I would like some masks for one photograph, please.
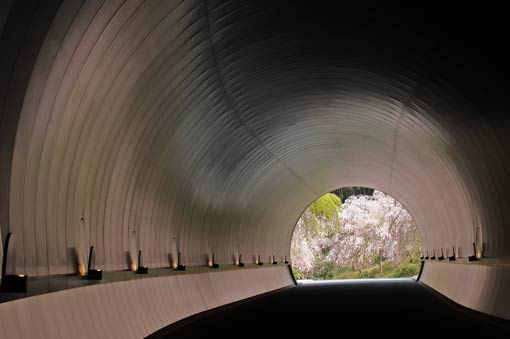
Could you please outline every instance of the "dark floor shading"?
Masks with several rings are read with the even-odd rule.
[[[317,284],[301,285],[216,310],[212,310],[169,326],[154,334],[149,338],[243,338],[250,337],[271,338],[276,337],[293,338],[334,338],[369,337],[450,338],[510,338],[510,322],[486,316],[462,307],[439,295],[427,287],[411,279],[399,279],[397,280],[345,281],[325,282]]]

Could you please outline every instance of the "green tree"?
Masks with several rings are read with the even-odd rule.
[[[340,214],[340,208],[342,203],[339,197],[334,194],[327,193],[316,200],[305,210],[297,224],[292,241],[291,252],[293,259],[293,265],[299,269],[301,277],[310,278],[313,274],[311,270],[315,264],[324,261],[330,250],[331,241],[323,241],[325,240],[332,239],[335,234],[341,231]]]
[[[313,236],[317,237],[320,234],[327,237],[331,237],[335,232],[339,232],[341,224],[340,223],[339,213],[341,208],[342,203],[340,199],[337,195],[331,193],[327,193],[316,200],[309,206],[302,216],[302,220],[306,230],[305,232],[308,237]]]
[[[325,218],[329,221],[338,216],[338,211],[341,206],[341,201],[339,197],[331,193],[327,193],[316,200],[310,205],[309,209],[311,213],[320,218],[321,217]]]

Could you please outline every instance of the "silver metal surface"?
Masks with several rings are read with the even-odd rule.
[[[331,3],[272,1],[87,1],[58,1],[52,6],[19,7],[14,1],[2,35],[2,132],[0,216],[3,237],[8,230],[16,235],[16,272],[36,276],[76,272],[77,229],[83,216],[86,247],[95,246],[97,267],[108,271],[129,268],[130,235],[136,234],[136,248],[143,251],[144,263],[151,267],[169,266],[174,238],[185,265],[205,265],[209,248],[220,265],[234,263],[234,255],[241,254],[247,263],[274,255],[278,261],[289,254],[290,239],[297,219],[308,204],[324,193],[343,186],[365,186],[384,191],[399,200],[416,219],[425,249],[458,247],[458,255],[466,258],[476,240],[486,257],[504,259],[510,257],[508,191],[510,187],[509,124],[506,86],[500,87],[507,70],[498,68],[503,51],[488,49],[466,22],[455,23],[448,32],[441,31],[449,18],[399,16],[390,8],[363,7],[357,8]]]

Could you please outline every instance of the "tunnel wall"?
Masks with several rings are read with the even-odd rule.
[[[420,281],[440,293],[457,303],[466,307],[497,317],[510,320],[510,296],[507,292],[507,287],[510,283],[510,270],[507,264],[500,264],[496,263],[488,264],[483,264],[461,263],[457,264],[434,262],[426,262]]]
[[[0,338],[143,338],[170,324],[197,313],[257,295],[293,285],[288,267],[273,267],[217,272],[139,279],[95,285],[56,292],[0,304]]]
[[[169,266],[168,254],[175,241],[188,265],[204,264],[213,251],[219,263],[230,263],[239,252],[250,262],[260,254],[264,262],[274,255],[281,261],[289,252],[290,239],[296,220],[307,205],[323,193],[340,186],[360,185],[377,188],[397,198],[414,215],[426,249],[456,246],[463,257],[469,254],[472,242],[478,242],[487,257],[507,256],[506,236],[497,215],[506,211],[480,200],[484,189],[492,189],[488,174],[506,179],[498,173],[509,159],[493,142],[502,142],[497,137],[476,139],[469,136],[492,135],[491,126],[482,118],[456,111],[454,96],[449,103],[438,95],[450,96],[447,89],[407,70],[400,72],[390,63],[383,72],[367,62],[367,71],[356,68],[347,59],[316,65],[327,53],[309,61],[300,44],[318,48],[329,41],[310,41],[316,32],[296,32],[294,36],[235,39],[235,34],[224,35],[244,12],[228,5],[201,1],[169,2],[88,2],[65,2],[59,9],[40,50],[21,107],[11,165],[8,230],[16,235],[17,271],[34,276],[77,272],[75,252],[79,233],[84,233],[86,247],[93,244],[97,251],[98,263],[104,270],[127,269],[126,252],[133,247],[143,250],[145,262],[151,266]],[[485,157],[495,153],[501,164],[473,173],[473,163],[490,164]],[[273,18],[258,8],[260,17],[271,23]],[[252,49],[269,54],[261,60]],[[249,24],[240,34],[248,34],[252,28]],[[280,42],[289,40],[285,49],[279,48]],[[482,175],[485,184],[476,184]],[[293,56],[279,55],[288,50]],[[260,67],[271,67],[271,73]]]
[[[427,20],[399,14],[391,8],[343,8],[340,21],[333,3],[242,1],[91,1],[58,1],[12,17],[12,8],[2,33],[2,70],[11,76],[2,78],[2,189],[0,202],[2,236],[11,231],[15,236],[15,272],[36,276],[77,273],[77,248],[95,246],[98,267],[109,271],[129,268],[129,251],[142,249],[144,263],[152,267],[170,266],[169,254],[177,247],[186,265],[204,265],[214,252],[217,263],[232,264],[240,253],[246,262],[289,258],[290,239],[297,220],[308,204],[324,193],[343,186],[374,187],[398,199],[414,216],[426,251],[455,248],[464,259],[476,242],[484,257],[508,260],[510,253],[510,209],[506,208],[510,179],[510,127],[507,113],[505,69],[499,67],[506,54],[469,31],[469,21],[445,26],[457,14],[445,12],[432,28]],[[489,61],[476,52],[490,46]],[[20,27],[34,27],[21,34]]]

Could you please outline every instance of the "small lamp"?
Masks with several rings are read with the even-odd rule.
[[[179,251],[178,256],[178,260],[176,270],[179,271],[184,271],[186,270],[186,266],[181,264],[181,254]]]
[[[443,248],[441,248],[441,256],[437,257],[439,258],[437,259],[441,261],[444,260],[444,255]]]
[[[212,268],[219,268],[219,263],[218,265],[215,261],[215,255],[213,251],[212,258],[212,264],[209,266]]]
[[[455,246],[452,246],[452,256],[449,256],[449,261],[455,261],[456,259],[455,250]]]
[[[148,274],[148,267],[146,266],[142,266],[142,255],[141,257],[142,252],[143,251],[139,250],[138,257],[138,267],[136,271],[137,274]]]
[[[1,277],[2,275],[1,288],[2,292],[8,292],[27,293],[27,288],[28,276],[25,274],[18,274],[20,275],[12,274],[6,274],[7,258],[10,252],[13,252],[13,245],[11,245],[11,251],[9,251],[9,245],[12,241],[13,234],[9,232],[6,237],[3,250],[2,268]]]
[[[473,241],[473,247],[474,253],[473,255],[468,257],[468,260],[471,261],[478,261],[477,252],[476,244]]]
[[[88,262],[88,269],[86,279],[89,280],[102,280],[102,270],[94,269],[92,268],[92,264],[94,252],[94,246],[91,246],[90,248]]]

